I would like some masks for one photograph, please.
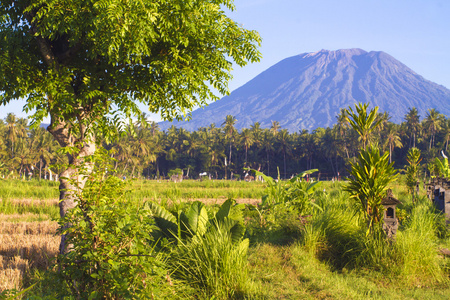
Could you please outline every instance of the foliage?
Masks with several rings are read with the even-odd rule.
[[[249,244],[248,239],[243,239],[245,228],[242,211],[245,205],[236,205],[234,200],[228,199],[219,208],[213,217],[209,217],[205,205],[197,200],[184,209],[180,209],[173,214],[161,206],[152,201],[147,204],[153,214],[153,219],[160,230],[153,235],[160,240],[165,240],[162,244],[164,250],[168,252],[167,262],[172,271],[175,278],[182,280],[209,296],[213,295],[219,298],[229,298],[235,293],[243,290],[247,284],[246,267],[246,257]]]
[[[181,177],[183,174],[183,170],[179,168],[175,168],[177,169],[169,170],[168,175],[170,177],[174,175],[177,175]]]
[[[450,178],[450,168],[449,164],[448,159],[444,154],[443,157],[442,161],[437,158],[436,156],[435,161],[435,169],[438,171],[439,175],[445,178]]]
[[[350,197],[356,200],[356,204],[360,207],[360,211],[364,214],[367,220],[369,230],[373,233],[377,230],[382,218],[384,209],[381,203],[384,196],[387,185],[391,182],[397,180],[397,174],[393,167],[393,163],[389,163],[389,157],[387,152],[381,156],[378,148],[370,146],[368,150],[361,150],[356,163],[350,162],[351,166],[349,182],[343,189],[350,193]]]
[[[378,106],[368,112],[367,111],[369,103],[361,104],[363,103],[357,103],[355,105],[356,113],[350,106],[346,111],[346,119],[352,128],[358,133],[363,144],[363,149],[365,150],[371,134],[380,124],[384,120],[380,119],[377,120],[377,116]]]
[[[160,1],[127,3],[122,1],[89,1],[73,0],[68,2],[59,0],[46,1],[8,0],[0,3],[0,54],[0,92],[0,103],[7,103],[12,100],[22,98],[27,99],[26,111],[36,110],[32,118],[38,122],[50,114],[54,123],[81,124],[67,128],[74,133],[91,132],[95,128],[111,135],[116,131],[113,127],[123,125],[120,119],[121,114],[128,118],[133,115],[144,121],[136,102],[145,103],[151,112],[160,112],[165,119],[179,118],[196,105],[205,105],[208,99],[217,99],[210,87],[216,89],[222,94],[227,94],[227,86],[233,61],[240,66],[260,60],[260,53],[256,50],[261,38],[255,31],[247,30],[226,16],[222,6],[234,10],[233,1],[179,1],[173,2]]]
[[[263,173],[255,170],[245,169],[253,173],[257,176],[261,176],[266,183],[266,194],[262,198],[262,209],[267,210],[275,207],[276,206],[282,206],[289,210],[293,210],[300,215],[305,213],[309,205],[312,205],[312,196],[317,186],[321,184],[320,180],[315,182],[305,180],[306,176],[318,171],[317,169],[308,170],[300,173],[289,180],[285,181],[281,180],[279,172],[277,180],[275,180],[271,177],[267,176]]]
[[[76,194],[77,204],[75,208],[71,210],[59,222],[63,234],[68,234],[68,243],[72,245],[69,252],[58,257],[58,264],[60,271],[75,298],[92,299],[132,298],[137,299],[148,296],[166,287],[161,279],[164,272],[161,262],[156,258],[153,249],[153,238],[151,234],[155,229],[154,224],[149,217],[152,213],[146,206],[138,207],[129,205],[123,198],[126,188],[126,183],[114,176],[109,176],[106,170],[112,169],[105,159],[106,153],[101,153],[94,157],[95,168],[88,180],[84,189]]]
[[[232,165],[227,165],[228,179],[231,172],[243,176],[242,168],[247,167],[264,171],[266,175],[276,178],[278,166],[284,178],[284,174],[293,174],[299,170],[315,166],[321,171],[321,180],[347,176],[348,161],[355,158],[360,148],[357,132],[347,122],[343,116],[339,116],[339,123],[327,128],[319,128],[311,132],[288,133],[284,130],[279,131],[275,139],[269,128],[262,128],[256,123],[249,129],[244,129],[234,133],[234,141],[232,145]],[[147,128],[140,124],[134,125],[134,134],[130,128],[114,143],[103,144],[105,148],[116,150],[111,155],[118,160],[114,166],[120,176],[154,178],[158,174],[167,177],[168,171],[178,168],[189,171],[189,178],[198,178],[201,173],[206,173],[209,179],[223,179],[225,171],[224,156],[229,161],[229,147],[224,128],[211,126],[191,132],[174,126],[164,131],[158,129],[158,124],[151,122]],[[27,125],[28,121],[13,117],[7,118],[11,123],[3,121],[4,125],[0,125],[0,164],[4,163],[3,174],[10,179],[27,173],[34,166],[33,179],[48,177],[49,169],[57,174],[63,171],[66,157],[58,151],[59,146],[52,142],[47,151],[52,154],[45,159],[39,159],[41,137]],[[398,169],[407,165],[407,145],[415,143],[423,158],[422,164],[434,163],[439,149],[445,149],[448,141],[446,131],[448,126],[436,132],[434,147],[429,151],[429,132],[425,130],[413,133],[409,127],[414,125],[407,122],[396,125],[388,121],[378,127],[371,136],[370,141],[384,147],[383,151],[389,149],[395,162],[394,166]],[[392,134],[399,137],[406,147],[400,148],[394,142],[391,147],[387,141],[393,138]],[[9,125],[17,135],[9,135],[8,131]],[[45,142],[50,137],[50,133],[45,132]],[[20,150],[28,147],[30,152]],[[288,162],[284,171],[284,161]],[[270,163],[270,173],[266,172]],[[38,171],[42,165],[42,174]]]
[[[406,168],[406,183],[408,188],[408,192],[412,195],[414,200],[417,198],[416,184],[419,182],[419,165],[422,160],[420,150],[414,147],[409,149],[407,157],[407,160],[409,164]]]

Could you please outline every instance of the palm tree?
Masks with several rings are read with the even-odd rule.
[[[43,178],[42,177],[42,168],[44,162],[46,169],[50,164],[51,160],[53,159],[56,146],[56,142],[51,134],[44,129],[40,127],[31,131],[31,148],[37,162],[39,162],[39,179]]]
[[[347,133],[350,125],[347,119],[347,113],[346,109],[342,108],[341,107],[339,115],[337,116],[336,131],[337,134],[340,140],[342,141],[343,145],[347,158],[348,160],[349,158],[349,153],[347,145]]]
[[[410,133],[410,148],[411,146],[411,138],[413,142],[412,147],[416,147],[416,135],[420,130],[420,117],[416,108],[414,106],[413,108],[409,108],[409,109],[405,117],[407,128]]]
[[[236,131],[235,127],[234,126],[236,122],[237,121],[235,117],[231,115],[227,115],[225,120],[222,124],[225,135],[225,136],[229,141],[229,158],[228,163],[231,167],[232,149],[232,144],[234,140],[234,135]]]
[[[287,129],[283,129],[278,133],[277,140],[280,145],[279,148],[279,152],[280,150],[283,154],[284,170],[284,179],[286,179],[286,154],[290,154],[292,149],[292,145],[290,141],[290,136]]]
[[[159,131],[159,127],[158,123],[157,123],[153,121],[151,121],[149,129],[150,130],[150,134],[153,138]]]
[[[395,147],[397,147],[402,148],[403,146],[402,142],[395,125],[395,124],[390,123],[388,127],[388,131],[385,142],[384,146],[388,146],[389,148],[389,161],[391,164],[392,160],[392,151],[393,153]]]
[[[424,121],[424,126],[428,132],[430,136],[429,150],[433,147],[435,140],[435,136],[437,132],[441,129],[442,122],[442,118],[440,114],[437,110],[433,108],[428,110]]]
[[[346,110],[346,118],[352,128],[358,133],[363,144],[363,149],[366,150],[366,145],[370,138],[371,133],[380,125],[383,120],[381,117],[376,120],[378,115],[377,116],[378,106],[368,112],[367,111],[369,104],[367,103],[363,104],[358,102],[355,106],[356,112],[350,107]]]
[[[339,171],[338,166],[338,152],[340,149],[341,144],[340,143],[339,135],[337,135],[334,129],[328,127],[325,129],[319,128],[314,131],[314,136],[319,149],[318,152],[322,153],[331,166],[334,174],[337,176]]]
[[[19,138],[21,138],[25,136],[27,127],[26,128],[27,120],[25,119],[19,119],[12,113],[8,113],[8,114],[6,118],[6,128],[7,140],[10,144],[11,157],[14,157],[14,152],[15,154],[14,148],[15,144]]]
[[[270,153],[274,150],[273,145],[273,135],[270,131],[266,129],[263,133],[262,146],[266,153],[267,161],[266,159],[267,167],[267,175],[270,176]]]
[[[275,136],[276,136],[281,127],[278,121],[272,121],[271,128],[270,127],[270,132]]]
[[[247,128],[244,128],[241,133],[241,142],[243,145],[245,149],[245,161],[244,165],[246,168],[247,164],[247,160],[248,148],[252,146],[254,142],[254,140],[253,135],[251,130]]]
[[[138,165],[144,169],[150,163],[155,162],[156,158],[155,154],[151,150],[151,146],[150,148],[151,140],[150,131],[142,127],[139,127],[136,132],[136,136],[131,141],[133,155],[138,159],[132,161],[134,162],[138,162]],[[135,169],[137,165],[133,165],[132,174],[134,174]]]
[[[450,139],[450,119],[446,119],[444,123],[443,130],[444,137],[443,139],[445,142],[445,149],[447,152],[448,148],[448,144]]]

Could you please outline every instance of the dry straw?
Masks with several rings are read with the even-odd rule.
[[[49,267],[50,259],[56,256],[59,245],[59,237],[56,235],[57,223],[52,221],[34,222],[22,222],[14,223],[3,221],[0,222],[0,290],[17,288],[21,288],[24,278],[32,268],[45,269]],[[5,219],[5,215],[2,215],[2,219]]]

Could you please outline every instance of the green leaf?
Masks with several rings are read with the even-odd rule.
[[[201,236],[206,232],[208,220],[208,216],[207,211],[204,204],[199,201],[195,201],[190,207],[186,214],[183,214],[181,220],[187,225],[188,229],[193,235],[197,235]]]
[[[148,206],[153,213],[153,217],[158,228],[168,237],[173,237],[177,235],[178,229],[178,223],[176,217],[174,216],[163,207],[153,202],[148,202]]]

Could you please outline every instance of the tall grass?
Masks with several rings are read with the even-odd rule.
[[[408,195],[400,192],[405,203],[402,205],[405,212],[405,219],[397,232],[396,240],[392,241],[387,240],[384,233],[380,230],[377,235],[366,235],[366,227],[363,219],[359,217],[345,193],[330,187],[330,191],[326,197],[319,198],[316,203],[323,209],[315,211],[310,220],[305,226],[304,233],[302,237],[302,246],[310,253],[323,260],[327,261],[333,266],[339,269],[367,269],[378,271],[387,276],[394,277],[408,285],[432,283],[448,281],[448,274],[445,269],[445,260],[438,255],[438,235],[442,235],[443,226],[440,222],[440,216],[436,214],[435,209],[429,200],[422,197],[421,201],[414,205],[410,201]]]
[[[174,277],[196,288],[201,299],[231,299],[242,298],[252,292],[252,285],[248,276],[247,256],[248,240],[246,239],[237,244],[232,242],[230,233],[220,229],[220,225],[216,230],[207,234],[201,238],[195,237],[187,242],[179,241],[179,245],[175,248],[167,261],[173,272]]]
[[[398,232],[394,249],[395,251],[393,255],[397,266],[396,271],[400,277],[404,278],[407,282],[412,284],[426,280],[426,282],[434,281],[441,282],[448,279],[448,274],[445,274],[443,267],[444,260],[438,256],[437,249],[438,238],[436,232],[438,217],[435,213],[435,209],[427,199],[423,199],[411,212],[409,219],[406,223],[404,229]]]

